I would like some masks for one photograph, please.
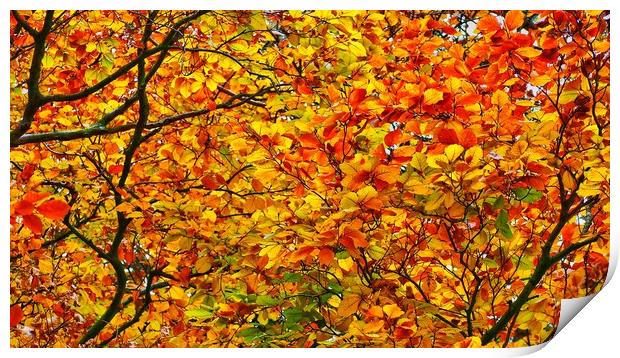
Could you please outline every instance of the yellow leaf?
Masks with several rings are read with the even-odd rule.
[[[205,210],[202,215],[202,219],[206,220],[207,221],[214,222],[217,220],[217,216],[215,212],[212,210]]]
[[[349,44],[349,51],[355,56],[359,57],[363,57],[367,55],[365,47],[360,43],[355,41],[351,41]]]
[[[195,266],[196,270],[201,273],[203,273],[209,271],[211,267],[211,260],[207,257],[202,257],[196,261]]]
[[[267,246],[260,250],[259,255],[260,256],[268,256],[269,259],[273,259],[277,257],[278,254],[281,250],[281,246],[277,245],[270,245],[272,246]]]
[[[170,295],[171,298],[177,300],[182,300],[186,298],[188,298],[187,297],[184,290],[181,288],[176,286],[172,286],[169,291]]]
[[[365,186],[365,187],[361,189],[357,192],[358,202],[360,202],[368,200],[373,198],[377,196],[377,191],[371,186]]]
[[[567,91],[563,91],[560,95],[559,100],[559,104],[566,104],[575,100],[579,94],[579,90],[569,90]]]
[[[347,193],[341,200],[340,205],[341,210],[351,210],[360,207],[363,203],[372,204],[372,199],[377,197],[377,191],[371,186],[366,186],[355,193],[351,192]]]
[[[337,308],[340,304],[342,300],[336,295],[332,295],[327,301],[327,303],[333,307]]]
[[[465,161],[471,165],[474,166],[481,164],[480,162],[483,156],[483,150],[478,146],[474,146],[466,150],[464,157]]]
[[[443,93],[440,91],[431,88],[424,91],[424,99],[423,103],[426,105],[430,105],[435,104],[443,100]]]
[[[188,81],[184,81],[181,85],[179,89],[179,91],[182,97],[184,98],[188,98],[190,97],[192,93],[191,90],[191,86],[189,82]]]
[[[429,201],[425,204],[424,208],[425,212],[432,212],[438,209],[443,204],[445,197],[443,193],[433,193],[433,194],[429,196]]]
[[[461,87],[461,80],[458,78],[454,77],[450,77],[446,82],[447,82],[447,86],[452,94],[456,93]]]
[[[542,51],[534,48],[532,47],[523,47],[525,48],[520,48],[516,50],[516,53],[522,56],[530,58],[536,57],[542,53]]]
[[[238,138],[233,140],[232,140],[229,145],[231,146],[229,147],[235,151],[239,151],[244,150],[248,148],[248,141],[242,138]]]
[[[552,81],[552,78],[550,76],[546,75],[543,75],[539,76],[535,76],[530,79],[530,83],[535,86],[542,86],[546,84],[551,81]]]
[[[492,96],[491,103],[500,107],[501,107],[509,103],[510,103],[510,99],[507,93],[502,90],[496,90]]]
[[[426,156],[424,153],[416,152],[413,156],[411,160],[411,165],[414,169],[420,171],[418,172],[424,173],[424,171],[428,166]]]
[[[397,304],[390,304],[386,305],[382,308],[387,317],[391,319],[397,318],[403,315],[404,313]]]
[[[350,257],[348,257],[344,259],[338,259],[338,265],[345,271],[350,271],[354,264],[354,262],[352,258]]]
[[[54,268],[51,260],[47,259],[40,259],[38,265],[38,266],[40,273],[45,274],[49,274],[53,272],[54,270]]]
[[[453,162],[463,153],[464,149],[461,145],[457,144],[451,144],[445,148],[444,152],[447,158],[451,163]]]

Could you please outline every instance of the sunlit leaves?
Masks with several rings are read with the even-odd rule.
[[[180,31],[171,32],[176,22],[194,11],[130,11],[54,12],[57,24],[46,40],[39,89],[43,96],[81,92],[126,66],[118,78],[76,100],[52,101],[36,108],[32,123],[11,152],[11,345],[75,346],[112,303],[118,286],[125,281],[118,313],[85,345],[134,346],[190,347],[213,346],[365,346],[432,347],[522,346],[546,341],[553,330],[557,299],[591,294],[599,290],[606,274],[609,236],[609,13],[597,11],[327,11],[213,11],[199,15]],[[15,134],[28,103],[33,38],[11,17],[11,129]],[[542,278],[528,286],[547,246],[551,257],[582,242],[589,242],[548,268]],[[144,64],[150,77],[138,102],[138,57],[145,42],[150,54]],[[19,11],[25,21],[40,30],[45,20],[45,11]],[[511,317],[510,303],[523,292],[529,299]],[[502,316],[510,325],[485,338]],[[155,16],[149,40],[142,42],[150,16]],[[145,127],[135,132],[137,121],[147,114]]]
[[[512,31],[517,29],[522,25],[525,18],[523,11],[515,10],[511,10],[506,13],[505,18],[505,23],[508,30]]]
[[[340,203],[340,208],[343,210],[350,210],[368,208],[380,210],[382,205],[382,201],[377,197],[378,195],[377,191],[371,186],[366,186],[358,191],[349,193],[345,195],[342,199]]]

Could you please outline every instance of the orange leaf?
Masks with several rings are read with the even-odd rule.
[[[392,146],[399,143],[402,137],[402,131],[399,129],[392,131],[387,134],[384,139],[386,145],[388,146]]]
[[[352,243],[355,247],[360,247],[364,248],[368,246],[369,245],[366,239],[365,240],[365,235],[360,231],[359,230],[352,227],[346,227],[343,233],[343,237],[346,238],[350,239]]]
[[[21,306],[18,304],[16,304],[10,307],[10,327],[13,328],[18,324],[20,323],[23,317],[23,312]]]
[[[520,27],[523,23],[524,19],[524,15],[522,11],[516,10],[511,10],[506,14],[505,19],[505,23],[508,30],[512,31]]]
[[[459,143],[466,149],[467,149],[476,145],[477,145],[477,139],[476,135],[471,129],[467,128],[460,132],[460,136]]]
[[[561,231],[563,244],[565,245],[569,245],[572,243],[574,234],[575,234],[575,228],[576,228],[575,224],[570,223],[565,225],[565,226]]]
[[[352,90],[349,99],[349,104],[353,107],[357,107],[359,103],[361,103],[366,97],[366,89],[363,88]]]
[[[455,130],[450,128],[441,128],[437,133],[437,138],[440,143],[445,144],[458,144],[459,140],[457,134]]]
[[[293,262],[305,260],[315,249],[315,247],[310,246],[306,246],[301,248],[300,248],[291,254],[290,260]]]
[[[254,191],[259,192],[263,190],[264,189],[264,185],[258,180],[256,179],[252,179],[251,185],[254,190]],[[216,189],[214,188],[209,188],[212,189]],[[204,177],[203,180],[205,179]],[[204,182],[203,183],[204,185]]]
[[[35,215],[31,214],[29,215],[24,215],[23,218],[23,222],[26,227],[30,229],[33,233],[37,234],[41,234],[42,232],[42,223],[39,217]]]
[[[404,313],[397,304],[389,304],[384,306],[383,307],[383,311],[386,315],[387,318],[392,319],[397,318],[403,315]]]
[[[32,202],[25,200],[20,200],[13,206],[15,215],[28,215],[32,213],[34,209],[34,206]]]
[[[32,203],[34,203],[44,198],[48,197],[51,193],[43,192],[44,193],[35,192],[31,191],[31,192],[26,193],[23,198],[24,201],[28,201]]]
[[[485,16],[479,20],[477,25],[477,29],[484,33],[487,33],[496,31],[500,30],[500,25],[497,20],[495,16],[491,15],[486,15],[488,16]]]
[[[357,312],[361,299],[359,295],[352,294],[350,295],[346,295],[340,303],[338,307],[338,315],[342,317],[346,317],[351,315]]]
[[[317,148],[321,148],[322,146],[321,142],[317,139],[315,135],[310,133],[306,133],[299,136],[299,140],[303,147],[306,148],[316,149]]]
[[[48,218],[54,220],[62,220],[70,210],[70,206],[65,202],[60,200],[53,199],[45,202],[37,206],[37,211]]]
[[[335,256],[333,251],[329,248],[324,248],[320,250],[319,255],[319,260],[320,264],[327,266],[328,265],[332,262]]]
[[[468,337],[463,340],[454,344],[453,347],[458,348],[478,348],[482,347],[481,340],[479,337]]]
[[[298,184],[297,184],[294,190],[295,195],[300,196],[302,196],[304,194],[305,190],[304,186],[300,183]]]

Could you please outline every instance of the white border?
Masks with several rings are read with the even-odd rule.
[[[43,350],[27,349],[9,349],[9,334],[6,325],[9,315],[9,255],[8,251],[9,235],[9,131],[7,118],[9,111],[9,23],[8,18],[10,9],[192,9],[200,8],[221,9],[442,9],[612,9],[612,40],[619,36],[616,12],[620,10],[620,2],[607,0],[599,1],[534,1],[530,0],[512,1],[484,1],[480,0],[460,1],[435,0],[424,2],[409,2],[390,0],[347,0],[343,1],[325,0],[302,0],[292,1],[272,0],[257,2],[253,1],[227,0],[198,2],[185,0],[165,1],[159,0],[147,1],[93,0],[89,1],[59,0],[36,1],[32,0],[22,0],[18,2],[1,1],[0,6],[6,22],[3,31],[2,52],[0,60],[5,70],[1,71],[2,85],[0,91],[2,96],[1,107],[4,114],[3,128],[0,132],[0,178],[3,201],[0,205],[0,227],[2,240],[0,278],[4,293],[0,298],[0,310],[6,318],[0,339],[0,348],[3,353],[31,356],[43,354],[53,357],[87,355],[92,356],[108,356],[111,351],[91,349],[86,350],[66,349]],[[569,325],[553,338],[545,349],[535,354],[538,358],[559,355],[593,354],[597,353],[609,356],[608,352],[616,350],[617,330],[616,320],[620,317],[620,285],[617,279],[610,283],[617,265],[620,233],[618,217],[617,210],[612,212],[611,233],[611,256],[607,285],[599,296],[575,300],[580,302],[563,303],[561,320],[564,325],[580,310],[584,301],[592,298],[592,305],[575,319],[575,324]],[[395,349],[330,349],[318,351],[312,350],[264,349],[224,350],[217,349],[151,350],[139,352],[115,349],[113,354],[130,355],[143,353],[155,357],[174,353],[193,356],[209,356],[233,355],[278,357],[327,355],[340,357],[351,354],[366,356],[381,354],[404,356],[411,354],[436,357],[459,356],[467,357],[492,356],[510,356],[527,354],[540,350],[541,346],[531,348],[511,349],[479,349],[473,350],[457,349],[419,349],[415,350]],[[618,183],[619,166],[611,165],[612,208],[619,208]],[[612,94],[618,85],[617,45],[612,44]],[[612,140],[611,145],[612,159],[618,156],[618,142]],[[611,137],[619,139],[618,124],[611,123]],[[611,105],[613,114],[618,103],[617,96],[612,96]]]

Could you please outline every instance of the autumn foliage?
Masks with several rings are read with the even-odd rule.
[[[110,346],[119,347],[373,347],[509,347],[539,344],[552,337],[558,320],[560,299],[597,293],[606,278],[609,251],[609,12],[599,11],[512,11],[12,11],[10,16],[11,94],[11,242],[11,345],[22,347]]]

